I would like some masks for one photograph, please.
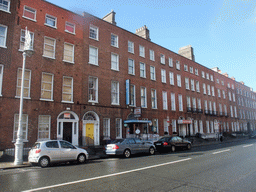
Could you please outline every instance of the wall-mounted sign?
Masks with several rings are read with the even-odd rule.
[[[64,113],[64,119],[70,119],[70,113]]]
[[[126,81],[126,105],[130,105],[130,81],[128,78]]]
[[[141,107],[138,107],[134,108],[134,116],[137,117],[141,117]]]
[[[178,124],[192,124],[192,120],[178,120]]]

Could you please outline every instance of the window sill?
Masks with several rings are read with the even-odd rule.
[[[25,16],[21,16],[24,18],[34,22],[36,22],[38,21]]]
[[[111,105],[117,106],[121,105],[118,103],[111,103]]]
[[[18,51],[23,53],[24,51],[25,50],[19,49],[18,50]],[[31,49],[32,52],[34,52],[34,49]]]
[[[111,45],[112,47],[119,48],[118,46]]]
[[[76,35],[76,33],[73,33],[67,30],[63,30],[66,32],[73,35]]]
[[[52,26],[46,23],[44,23],[44,25],[52,28],[57,29],[57,27],[56,26]]]
[[[135,74],[127,73],[130,75],[135,76]]]
[[[74,104],[74,102],[72,101],[60,101],[63,103],[67,103]]]
[[[22,141],[24,142],[28,142],[28,140],[26,139],[24,140]],[[13,140],[12,143],[16,143],[16,140]]]
[[[4,48],[7,49],[7,47],[5,46],[0,46],[0,48]]]
[[[134,54],[134,52],[129,52],[128,50],[128,53]]]
[[[89,100],[88,102],[92,104],[93,105],[98,104],[98,101]]]
[[[74,62],[70,62],[70,61],[63,60],[63,62],[71,64],[76,64]]]
[[[0,11],[1,11],[11,14],[11,12],[9,11],[5,11],[7,10],[0,9]]]
[[[146,79],[146,77],[140,76],[140,78],[142,78]]]
[[[99,39],[95,39],[95,38],[90,37],[88,38],[96,41],[99,41]]]
[[[119,69],[115,69],[111,68],[112,71],[116,71],[119,72]]]
[[[96,66],[98,66],[100,65],[88,62],[88,64]]]
[[[55,61],[55,57],[51,57],[43,55],[43,57],[50,59],[54,59]]]
[[[31,97],[23,97],[23,99],[31,99]],[[15,96],[15,98],[20,99],[20,96]]]
[[[52,100],[40,98],[41,101],[47,101],[54,102],[54,100]]]
[[[161,63],[160,61],[160,64],[165,65],[165,63]]]

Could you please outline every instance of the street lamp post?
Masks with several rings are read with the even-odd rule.
[[[22,74],[21,85],[20,102],[19,117],[18,126],[17,137],[15,145],[15,157],[14,164],[17,165],[22,165],[23,163],[23,136],[22,125],[23,107],[24,86],[24,78],[25,70],[26,56],[31,54],[31,40],[30,33],[27,29],[27,27],[26,26],[25,37],[25,42],[23,54],[23,59]]]

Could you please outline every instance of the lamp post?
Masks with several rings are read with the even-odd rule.
[[[23,107],[24,86],[24,78],[25,70],[26,56],[31,54],[31,40],[30,33],[27,29],[27,27],[26,26],[25,37],[25,42],[23,54],[23,61],[22,72],[21,87],[20,100],[19,117],[18,126],[17,137],[15,145],[15,157],[14,164],[17,165],[22,165],[23,163],[23,136],[22,125]]]

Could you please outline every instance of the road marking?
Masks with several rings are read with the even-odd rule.
[[[127,171],[111,174],[101,176],[97,177],[90,178],[76,181],[70,182],[54,185],[38,188],[22,191],[25,192],[30,192],[42,190],[53,188],[69,185],[79,183],[95,180],[104,178],[111,177],[124,174],[135,172],[139,171],[153,168],[163,166],[177,163],[187,161],[193,158],[185,158],[187,159],[183,159],[175,161],[165,163],[151,166],[141,168]]]
[[[230,151],[230,149],[226,149],[228,150],[218,151],[211,154],[216,154],[224,152]]]
[[[243,146],[244,148],[247,147],[253,146],[253,144],[249,144],[251,145],[247,145]]]

